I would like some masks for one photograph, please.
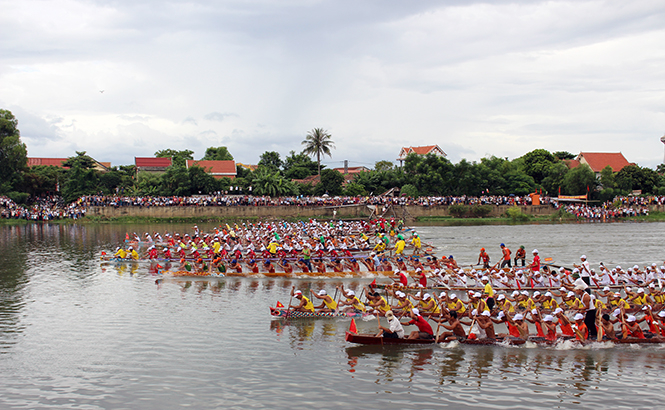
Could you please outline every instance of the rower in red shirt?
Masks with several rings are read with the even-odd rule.
[[[403,326],[410,325],[414,325],[414,324],[418,327],[419,331],[412,331],[408,338],[409,339],[434,339],[434,333],[430,325],[419,313],[418,309],[415,308],[410,311],[410,316],[412,320],[407,323],[402,323]]]

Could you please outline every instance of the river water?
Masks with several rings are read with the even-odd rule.
[[[665,349],[658,347],[615,346],[602,344],[580,349],[568,344],[557,348],[444,345],[388,348],[350,345],[342,339],[350,321],[339,319],[272,321],[267,309],[279,300],[286,305],[292,285],[304,290],[326,288],[330,293],[341,280],[242,279],[166,280],[158,284],[146,265],[100,265],[100,251],[111,251],[123,241],[125,232],[184,230],[188,227],[173,225],[36,225],[0,226],[0,385],[0,409],[83,409],[344,408],[414,409],[441,408],[663,408]],[[592,263],[632,265],[663,261],[663,223],[618,223],[610,224],[491,226],[459,227],[418,227],[423,240],[436,246],[438,254],[454,255],[460,263],[475,263],[480,246],[485,246],[496,261],[502,241],[514,250],[520,245],[539,249],[542,257],[553,257],[558,264],[570,265],[584,252]],[[341,281],[352,289],[368,283],[368,279],[350,279]],[[358,322],[359,331],[375,331],[376,321]]]

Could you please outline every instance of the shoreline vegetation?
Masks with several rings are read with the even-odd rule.
[[[468,217],[444,216],[424,216],[416,217],[410,224],[416,226],[434,225],[439,226],[512,225],[575,223],[642,222],[665,222],[665,212],[652,211],[647,215],[619,218],[608,221],[588,220],[563,211],[548,215],[529,215],[522,213],[515,215],[504,215],[497,217]],[[246,222],[255,223],[261,221],[285,220],[289,222],[306,221],[311,219],[324,220],[357,220],[366,218],[332,218],[326,214],[321,216],[303,217],[221,217],[216,216],[180,217],[151,217],[129,216],[112,217],[98,216],[88,216],[77,219],[61,219],[46,221],[36,221],[21,219],[0,219],[0,225],[19,225],[35,223],[40,224],[59,224],[63,225],[76,224],[131,224],[154,223],[229,223]]]

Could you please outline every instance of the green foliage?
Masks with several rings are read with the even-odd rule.
[[[283,171],[285,176],[290,179],[303,179],[309,176],[318,174],[318,166],[316,162],[312,161],[308,155],[302,152],[297,154],[292,150],[283,162]],[[307,175],[305,175],[305,170],[307,171]],[[326,167],[323,165],[322,169]]]
[[[656,172],[661,175],[665,174],[665,164],[661,163],[656,168]]]
[[[30,195],[28,193],[24,192],[23,192],[12,191],[7,193],[7,197],[8,197],[16,203],[19,204],[25,204]]]
[[[252,183],[253,193],[257,195],[268,195],[272,197],[278,196],[293,195],[297,194],[298,189],[294,183],[285,179],[278,173],[271,172],[266,168],[259,168],[254,174],[254,178],[251,183]]]
[[[296,185],[299,195],[310,196],[314,195],[314,186],[310,183],[297,183]]]
[[[448,212],[455,217],[460,218],[464,216],[467,213],[468,207],[462,204],[453,204],[448,207]]]
[[[405,185],[401,187],[400,194],[409,197],[414,198],[418,198],[419,196],[418,190],[414,185],[410,184],[405,184]]]
[[[172,158],[172,165],[184,167],[186,166],[186,160],[192,160],[194,151],[189,150],[185,150],[179,151],[171,149],[158,150],[160,151],[155,152],[154,156],[161,158]]]
[[[161,179],[160,175],[155,174],[148,172],[139,172],[137,176],[136,183],[128,192],[134,195],[155,196],[161,194]]]
[[[282,160],[280,158],[280,154],[274,151],[266,151],[260,156],[260,160],[258,164],[259,167],[267,169],[271,173],[279,173],[281,168],[283,164]]]
[[[238,165],[236,165],[236,179],[241,178],[245,179],[251,176],[252,172],[252,171],[242,166]]]
[[[593,193],[597,184],[596,175],[587,164],[582,164],[577,167],[569,171],[565,176],[563,181],[562,190],[565,194],[572,195],[582,195],[587,193],[587,186],[589,190],[589,193]]]
[[[528,220],[530,215],[524,214],[520,208],[516,206],[511,206],[513,207],[509,207],[506,211],[506,215],[512,219],[514,221],[518,221],[523,222]]]
[[[326,169],[321,172],[321,178],[320,183],[316,185],[315,190],[316,194],[320,195],[327,194],[331,196],[342,195],[342,185],[344,181],[344,176],[336,170]]]
[[[616,182],[616,186],[625,191],[638,190],[642,190],[642,194],[652,193],[659,186],[660,178],[657,172],[649,168],[643,168],[636,165],[630,165],[625,167],[617,173],[615,178]]]
[[[560,187],[562,187],[564,179],[569,170],[567,165],[562,162],[557,162],[550,165],[546,170],[545,177],[542,181],[542,186],[545,191],[550,195],[557,195]]]
[[[27,169],[27,150],[26,145],[21,142],[18,127],[18,121],[10,111],[6,110],[0,110],[0,193],[5,193],[19,187],[22,181],[22,175]]]
[[[475,217],[483,218],[491,213],[493,209],[491,205],[473,205],[471,208],[471,214]]]
[[[442,157],[431,154],[424,156],[417,155],[412,153],[407,156],[403,169],[407,179],[404,183],[409,183],[413,185],[417,188],[420,195],[445,195],[452,194],[459,189],[458,181],[463,171],[459,172],[448,160]]]
[[[365,196],[367,193],[363,185],[353,182],[352,182],[348,184],[347,185],[344,190],[344,195],[357,197],[355,196]]]
[[[166,169],[166,172],[160,176],[161,184],[161,194],[167,196],[171,195],[182,196],[186,196],[190,195],[191,189],[188,170],[183,166],[178,165],[174,163]]]
[[[520,196],[528,195],[530,193],[535,192],[536,184],[534,180],[531,176],[520,173],[516,171],[513,171],[505,175],[507,187],[506,190],[510,193]]]
[[[600,175],[600,184],[606,189],[613,189],[615,186],[615,176],[612,167],[608,165],[602,169]]]
[[[546,176],[547,169],[558,160],[548,151],[544,149],[537,149],[525,154],[522,158],[523,161],[522,166],[523,172],[532,177],[537,184],[540,184]]]
[[[301,144],[306,146],[303,151],[304,154],[317,157],[318,173],[321,177],[321,172],[320,159],[322,155],[332,156],[331,152],[331,148],[335,148],[331,135],[326,131],[321,128],[315,128],[309,131],[305,139]]]
[[[58,187],[58,183],[64,183],[66,180],[67,171],[62,168],[54,166],[34,166],[29,168],[23,175],[22,190],[34,196],[39,196],[45,194],[51,194],[56,193]]]
[[[617,193],[613,188],[603,188],[599,193],[599,200],[603,202],[608,201],[614,198]]]
[[[393,169],[393,162],[385,160],[381,160],[383,161],[378,161],[375,163],[374,170],[377,171],[388,171],[392,169]]]
[[[62,165],[70,167],[67,173],[67,179],[62,191],[63,199],[67,202],[71,202],[79,198],[80,196],[94,194],[99,192],[99,172],[93,169],[95,162],[91,157],[87,156],[85,151],[76,151],[77,156],[68,158]]]
[[[201,160],[221,160],[219,161],[233,160],[234,158],[225,146],[218,147],[210,147],[206,149],[205,154]]]
[[[552,153],[553,156],[559,160],[571,160],[576,158],[576,155],[573,154],[567,151],[556,151]]]
[[[210,194],[220,190],[220,185],[216,179],[205,171],[202,167],[197,166],[193,166],[187,169],[190,185],[190,192],[194,195]]]

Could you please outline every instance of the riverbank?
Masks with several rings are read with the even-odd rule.
[[[517,217],[498,216],[494,217],[456,217],[448,215],[442,216],[423,216],[409,219],[408,225],[418,226],[471,226],[494,225],[511,225],[584,223],[625,222],[665,222],[665,212],[653,211],[649,215],[626,218],[619,218],[608,221],[601,221],[578,218],[571,214],[564,212],[559,212],[549,215],[532,215],[522,214]],[[311,219],[324,220],[330,220],[334,218],[329,215],[314,215],[310,216],[263,217],[253,216],[245,217],[229,216],[158,217],[146,216],[88,216],[77,219],[58,219],[46,221],[36,221],[21,219],[0,219],[0,225],[23,225],[32,223],[67,224],[120,224],[171,223],[239,223],[244,222],[255,223],[261,221],[280,219],[289,222],[307,221]],[[341,216],[333,219],[349,221],[369,218],[349,217]]]

